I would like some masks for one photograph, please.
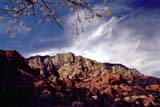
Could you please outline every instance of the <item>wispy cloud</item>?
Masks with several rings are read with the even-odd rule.
[[[16,49],[22,53],[26,57],[37,55],[54,55],[57,53],[69,52],[69,51],[73,52],[77,55],[80,55],[102,62],[121,63],[127,66],[132,68],[136,68],[140,71],[145,74],[158,76],[160,71],[160,36],[160,20],[159,22],[160,14],[160,10],[157,5],[155,7],[153,3],[159,3],[157,2],[152,2],[149,0],[141,0],[140,5],[138,0],[131,0],[133,1],[125,0],[116,0],[116,2],[112,1],[106,9],[110,8],[114,14],[108,18],[99,18],[101,19],[95,18],[90,22],[83,20],[86,13],[85,11],[81,11],[81,17],[83,21],[84,31],[77,35],[75,33],[75,27],[72,23],[78,15],[76,14],[71,14],[64,18],[65,23],[65,30],[63,35],[58,29],[57,31],[57,26],[51,25],[43,24],[43,26],[35,25],[31,33],[26,32],[23,27],[17,32],[22,36],[17,36],[16,40],[10,40],[9,36],[4,35],[5,28],[7,27],[7,24],[1,24],[0,29],[3,29],[0,37],[1,41],[0,44],[0,48],[4,49]],[[80,23],[78,26],[81,30],[82,25]],[[100,8],[98,5],[96,8]]]
[[[72,45],[60,48],[52,48],[48,49],[38,52],[30,54],[31,55],[38,55],[36,54],[44,55],[48,55],[46,54],[53,55],[59,53],[71,51],[78,55],[82,55],[89,58],[102,62],[121,63],[132,68],[136,68],[145,74],[152,75],[159,74],[156,72],[160,70],[159,64],[160,66],[160,46],[159,48],[160,40],[160,35],[159,37],[160,32],[158,30],[160,27],[160,23],[157,23],[156,21],[158,17],[150,16],[146,15],[142,14],[144,15],[139,15],[126,19],[126,16],[120,17],[121,18],[113,17],[108,21],[104,20],[100,20],[94,19],[90,22],[89,23],[85,23],[85,27],[86,31],[82,33],[79,34],[81,35],[74,35],[72,33],[68,33],[64,36],[72,35],[69,39]],[[69,22],[74,19],[74,15],[69,17],[67,22]],[[74,31],[72,26],[70,26],[70,30],[66,32],[72,32]]]

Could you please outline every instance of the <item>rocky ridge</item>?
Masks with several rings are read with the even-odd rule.
[[[132,77],[142,76],[144,74],[142,74],[135,69],[130,69],[120,64],[101,63],[100,63],[96,61],[85,58],[81,56],[75,56],[73,53],[69,52],[70,53],[59,54],[49,57],[51,56],[38,56],[32,57],[27,59],[27,61],[30,67],[34,69],[39,69],[42,75],[45,74],[53,72],[57,72],[60,76],[62,78],[68,78],[72,79],[73,78],[77,75],[81,74],[82,73],[89,73],[90,75],[94,74],[96,76],[101,75],[101,73],[105,72],[116,73],[114,74],[119,74],[125,78],[128,79]]]
[[[130,69],[120,64],[100,63],[93,60],[88,59],[81,56],[76,56],[72,53],[68,52],[70,53],[59,54],[49,57],[51,56],[37,56],[27,59],[29,66],[34,69],[39,69],[40,73],[43,77],[48,78],[53,86],[52,82],[56,84],[58,80],[62,80],[65,84],[67,88],[66,89],[74,88],[83,89],[87,89],[91,98],[97,100],[99,96],[104,95],[114,96],[114,101],[119,103],[123,101],[127,103],[136,102],[136,101],[140,103],[141,102],[143,106],[147,106],[150,104],[154,104],[152,98],[147,95],[152,89],[152,91],[159,90],[156,92],[159,92],[160,86],[160,80],[155,78],[146,76],[142,74],[135,69]],[[153,92],[149,95],[153,97],[153,93],[157,94]],[[137,101],[137,100],[141,100],[142,101]],[[133,104],[135,107],[136,105]]]
[[[58,54],[54,56],[36,56],[25,59],[16,51],[4,51],[0,50],[0,64],[1,78],[0,86],[4,88],[0,88],[0,94],[4,96],[3,103],[0,102],[0,105],[4,104],[4,107],[16,106],[25,107],[29,106],[32,107],[59,107],[57,106],[66,107],[105,107],[109,106],[114,107],[154,107],[160,107],[160,79],[158,78],[146,76],[140,73],[135,69],[130,69],[120,64],[101,63],[85,58],[81,56],[76,56],[72,53]],[[10,103],[4,103],[8,101],[12,103],[10,105],[6,105]],[[5,94],[10,93],[9,96]],[[18,99],[12,101],[11,99]],[[24,96],[19,98],[18,96]],[[6,88],[9,86],[11,88]],[[24,105],[27,104],[27,106]]]

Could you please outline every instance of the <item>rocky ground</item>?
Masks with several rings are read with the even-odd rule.
[[[5,107],[160,107],[160,79],[158,78],[147,76],[142,74],[135,69],[130,69],[120,64],[101,63],[85,58],[81,56],[76,56],[72,53],[58,54],[54,56],[36,56],[25,59],[16,51],[6,51],[0,50],[0,106]]]

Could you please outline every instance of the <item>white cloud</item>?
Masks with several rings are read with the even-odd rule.
[[[148,19],[141,19],[142,18],[140,15],[137,19],[132,18],[125,21],[126,17],[116,18],[118,17],[113,17],[109,20],[107,21],[103,19],[98,20],[94,19],[90,22],[85,22],[85,32],[81,33],[79,34],[81,35],[73,35],[74,27],[68,25],[69,29],[66,36],[69,35],[70,39],[72,37],[71,41],[73,45],[59,49],[57,48],[53,48],[49,49],[39,52],[33,53],[29,55],[53,55],[57,53],[69,52],[69,51],[73,52],[77,55],[81,55],[101,62],[120,63],[132,68],[136,68],[142,72],[142,73],[150,75],[154,75],[155,73],[156,72],[160,70],[160,59],[159,61],[160,55],[160,46],[159,48],[160,41],[160,37],[157,36],[160,34],[160,32],[154,32],[152,39],[147,39],[150,38],[146,34],[147,31],[144,29],[148,29],[147,24],[143,23],[145,21],[150,19],[150,17],[147,17]],[[67,22],[69,23],[74,20],[75,16],[76,15],[73,15],[69,17]],[[138,24],[136,23],[141,23],[140,21],[142,21],[143,25]],[[135,23],[136,22],[135,26],[130,26]],[[138,22],[138,18],[142,20],[140,20]],[[68,32],[72,32],[73,33],[68,33]],[[151,28],[150,26],[150,30],[152,30]],[[138,30],[135,28],[139,28]]]

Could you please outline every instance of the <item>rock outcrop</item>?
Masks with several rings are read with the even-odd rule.
[[[71,78],[69,79],[75,78],[75,76],[85,72],[89,74],[89,75],[93,75],[98,76],[104,73],[104,72],[108,72],[112,73],[119,74],[124,77],[124,78],[129,79],[139,76],[142,76],[141,72],[140,74],[136,69],[130,69],[120,64],[101,63],[86,58],[84,58],[81,56],[75,56],[73,53],[69,52],[70,53],[59,54],[49,57],[51,56],[38,56],[32,57],[27,59],[29,66],[34,69],[39,69],[41,74],[43,75],[53,73],[58,73],[61,78]]]
[[[74,92],[73,88],[80,89],[86,89],[88,94],[87,94],[86,98],[90,98],[93,100],[99,100],[99,97],[105,96],[102,100],[107,100],[107,95],[109,98],[112,96],[111,100],[109,102],[105,102],[109,104],[110,105],[115,103],[115,107],[120,104],[124,106],[125,106],[126,102],[129,105],[133,103],[137,106],[141,104],[146,106],[151,105],[158,105],[158,100],[153,99],[147,96],[147,92],[148,94],[149,92],[152,97],[158,97],[158,96],[154,94],[159,92],[159,85],[154,85],[155,83],[158,84],[160,79],[158,79],[146,76],[142,74],[135,69],[130,69],[120,64],[100,63],[93,60],[88,59],[81,56],[76,56],[72,53],[68,52],[70,53],[59,54],[49,57],[51,56],[37,56],[27,59],[29,66],[34,69],[39,69],[41,75],[46,78],[50,80],[53,87],[56,87],[55,83],[56,84],[63,83],[63,88],[64,90],[68,90],[70,94],[74,96],[75,95],[71,92],[73,91]],[[154,93],[150,92],[148,91],[154,91]],[[75,96],[80,96],[79,94]],[[123,101],[124,105],[120,103],[122,103]],[[52,77],[49,76],[52,75]]]
[[[0,50],[0,88],[0,96],[4,99],[0,101],[0,105],[4,107],[59,107],[57,106],[66,107],[105,107],[109,106],[114,107],[160,107],[160,79],[158,78],[146,76],[140,73],[135,69],[130,69],[120,64],[100,63],[93,60],[88,59],[81,56],[76,56],[72,53],[58,54],[54,56],[36,56],[25,59],[16,51],[6,51]]]

